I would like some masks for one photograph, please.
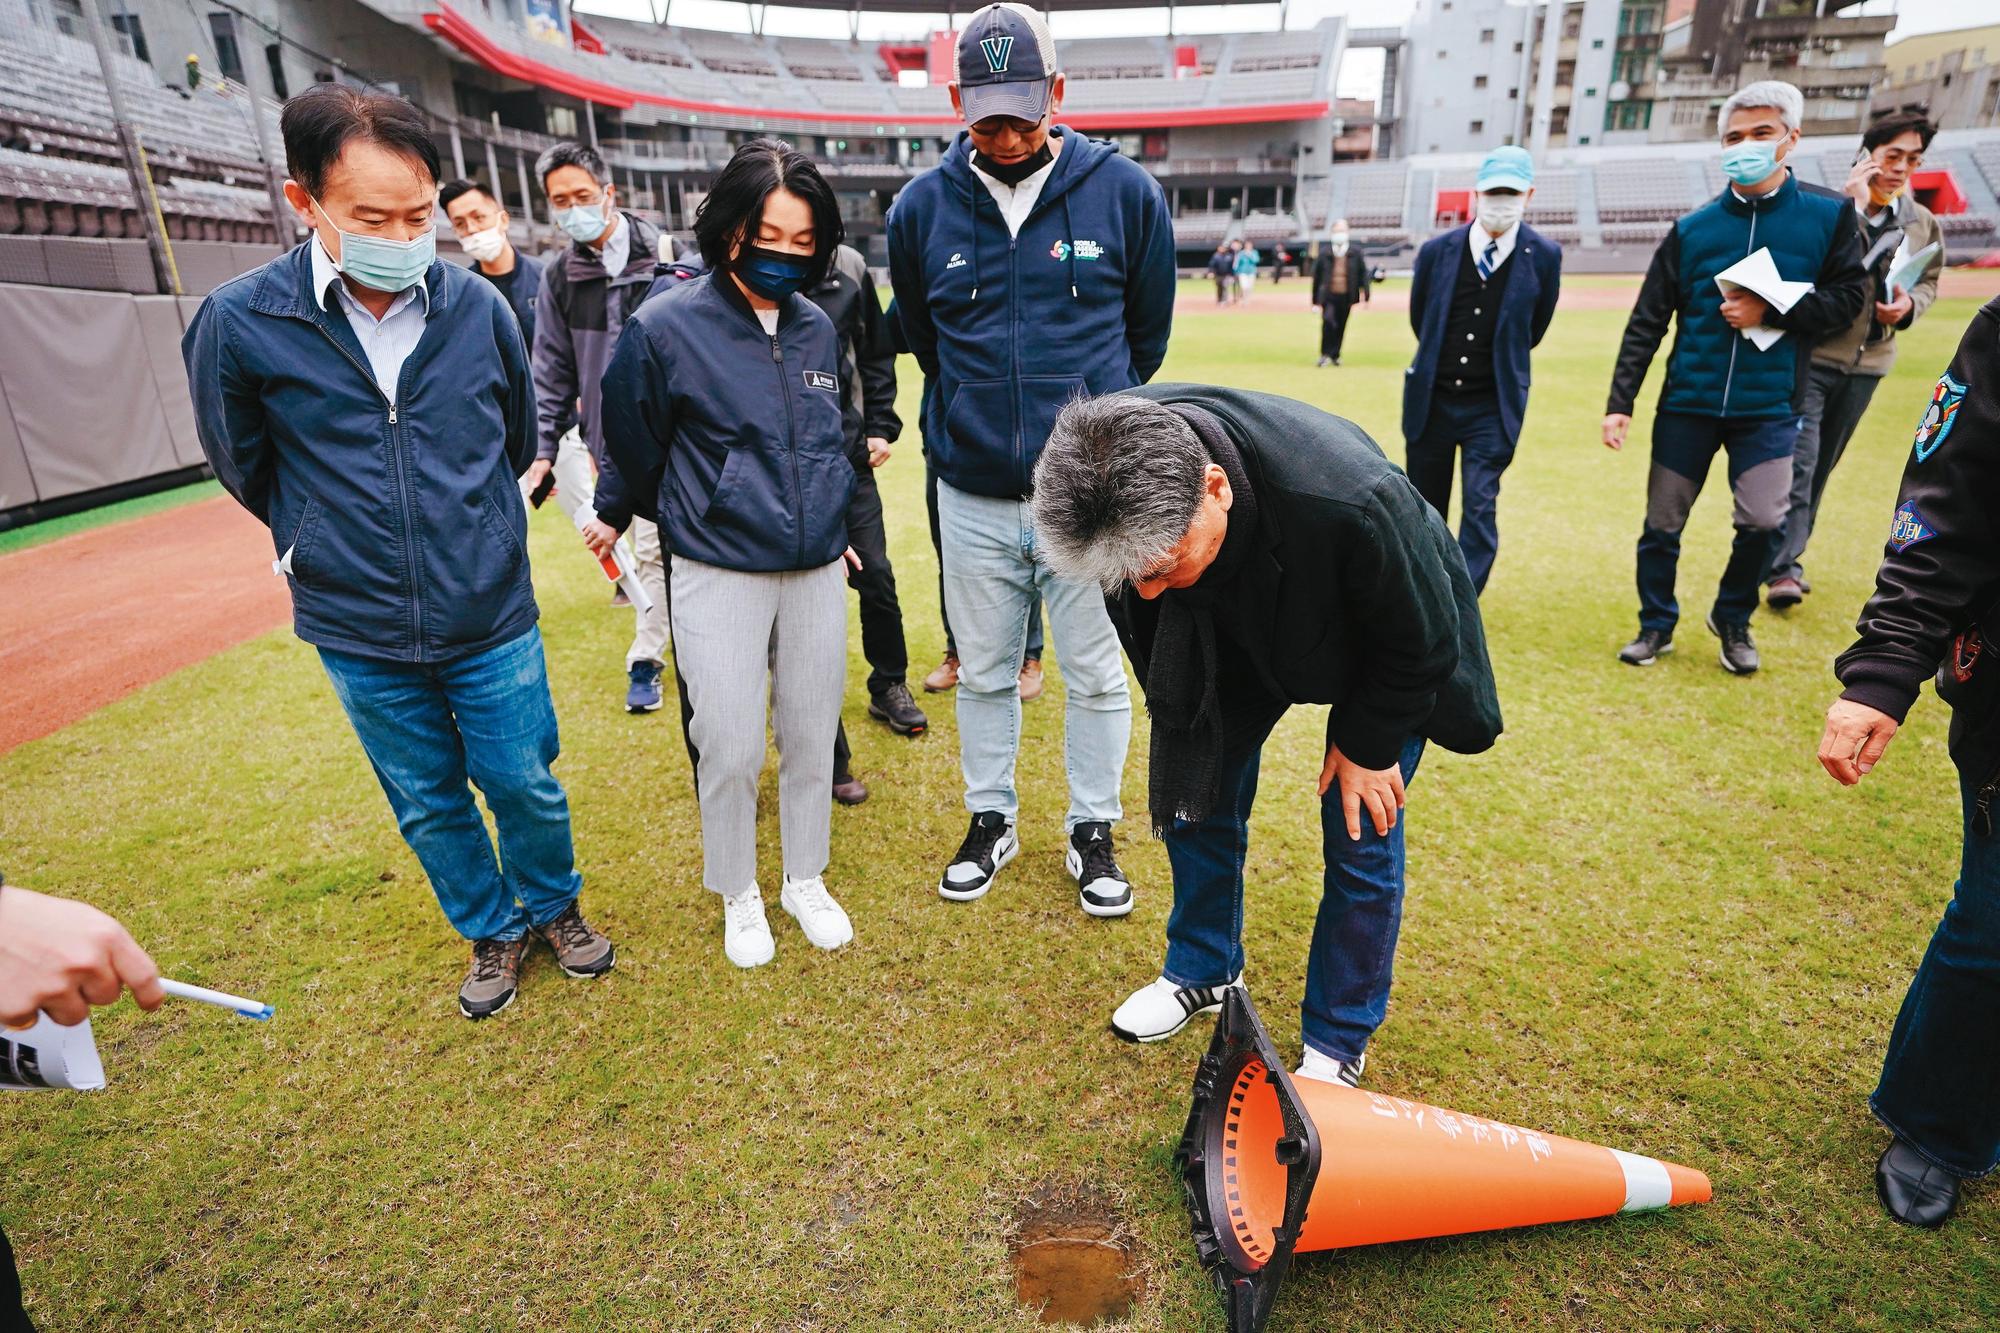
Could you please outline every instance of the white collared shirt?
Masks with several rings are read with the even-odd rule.
[[[1496,238],[1489,235],[1483,226],[1475,221],[1468,231],[1468,244],[1475,266],[1482,261],[1489,241],[1497,241],[1498,248],[1491,266],[1496,269],[1509,258],[1517,243],[1520,225],[1518,221],[1510,226]]]
[[[355,298],[316,235],[311,242],[311,261],[314,295],[323,308],[331,312],[334,300],[338,300],[368,359],[370,369],[384,397],[394,406],[401,367],[419,342],[426,327],[429,310],[428,286],[421,281],[397,294],[379,321]]]
[[[621,212],[614,215],[614,220],[611,232],[602,242],[599,248],[599,259],[610,278],[617,279],[628,265],[632,231]]]
[[[1033,211],[1062,151],[1062,136],[1051,130],[1048,142],[1054,157],[1051,162],[1013,186],[1007,185],[972,163],[972,171],[987,187],[1001,213],[1012,236],[1018,237],[1019,230]]]

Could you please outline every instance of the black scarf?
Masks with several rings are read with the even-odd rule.
[[[1152,725],[1148,796],[1154,835],[1163,837],[1175,820],[1197,822],[1210,816],[1217,800],[1224,739],[1222,712],[1218,698],[1215,613],[1254,544],[1257,508],[1243,459],[1216,417],[1189,404],[1170,404],[1197,434],[1210,457],[1227,475],[1233,496],[1225,537],[1216,558],[1194,586],[1162,593],[1146,681],[1146,702]]]

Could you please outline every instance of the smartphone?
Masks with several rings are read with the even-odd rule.
[[[529,498],[532,507],[539,509],[554,489],[556,483],[553,468],[541,480],[531,492]]]

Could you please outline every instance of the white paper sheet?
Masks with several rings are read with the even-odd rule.
[[[1933,242],[1913,254],[1907,252],[1907,239],[1899,247],[1893,260],[1888,278],[1888,287],[1892,300],[1898,295],[1910,291],[1921,278],[1932,257],[1939,250],[1939,242]]]
[[[0,1090],[101,1090],[105,1085],[105,1077],[89,1020],[70,1026],[59,1025],[42,1013],[32,1027],[19,1032],[0,1029]]]
[[[1747,290],[1781,313],[1789,312],[1798,301],[1814,290],[1814,283],[1782,279],[1768,248],[1761,248],[1717,275],[1715,281],[1725,294],[1737,289]],[[1763,324],[1740,330],[1760,350],[1767,350],[1785,336],[1784,331]]]

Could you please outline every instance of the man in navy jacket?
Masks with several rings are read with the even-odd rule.
[[[483,1018],[511,1004],[529,941],[543,938],[570,976],[599,976],[613,965],[613,945],[581,918],[566,793],[550,770],[559,748],[525,546],[527,521],[516,479],[535,457],[535,399],[518,321],[489,282],[434,257],[438,156],[424,117],[404,99],[325,83],[287,102],[281,119],[289,174],[285,197],[314,235],[305,245],[218,288],[200,308],[183,341],[200,442],[220,482],[269,528],[293,597],[296,633],[314,647],[450,923],[472,942],[472,968],[458,996],[465,1017]],[[498,825],[499,860],[468,782],[478,784]]]
[[[1561,250],[1521,220],[1533,188],[1533,162],[1525,149],[1507,145],[1488,154],[1476,176],[1477,220],[1432,239],[1418,251],[1410,305],[1410,322],[1419,339],[1416,357],[1406,373],[1403,422],[1408,475],[1426,500],[1448,519],[1454,458],[1462,448],[1462,518],[1458,537],[1475,589],[1483,591],[1498,551],[1497,504],[1501,475],[1511,462],[1522,425],[1530,382],[1530,349],[1539,344],[1555,311],[1560,286]]]
[[[1718,112],[1722,170],[1731,182],[1718,198],[1678,220],[1657,249],[1624,333],[1603,421],[1603,444],[1620,450],[1647,370],[1671,320],[1677,329],[1654,421],[1646,516],[1636,556],[1641,630],[1618,654],[1627,665],[1648,666],[1670,650],[1679,614],[1674,586],[1682,531],[1718,448],[1726,451],[1734,503],[1735,539],[1707,623],[1720,642],[1720,663],[1733,674],[1749,675],[1761,665],[1748,627],[1763,580],[1782,539],[1810,355],[1818,340],[1853,323],[1871,294],[1871,278],[1862,261],[1855,210],[1846,196],[1800,186],[1783,160],[1799,142],[1804,100],[1798,89],[1781,81],[1759,81],[1734,93]],[[1718,275],[1764,250],[1780,279],[1812,286],[1784,310],[1739,285],[1723,291]]]
[[[937,476],[946,604],[960,662],[957,708],[970,831],[939,879],[940,896],[958,902],[979,898],[1017,851],[1015,771],[1020,723],[1019,675],[1037,594],[1045,600],[1066,686],[1065,746],[1070,790],[1066,863],[1087,914],[1118,917],[1131,911],[1131,889],[1112,856],[1111,828],[1121,814],[1119,791],[1130,731],[1130,701],[1117,638],[1097,588],[1057,577],[1037,554],[1027,502],[1034,467],[1056,415],[1069,400],[1144,384],[1162,363],[1171,323],[1176,278],[1170,217],[1159,185],[1108,144],[1051,129],[1064,92],[1046,23],[1023,4],[994,4],[974,14],[959,38],[953,102],[968,124],[937,166],[906,186],[888,218],[890,265],[898,312],[912,352],[934,385],[924,436]]]

